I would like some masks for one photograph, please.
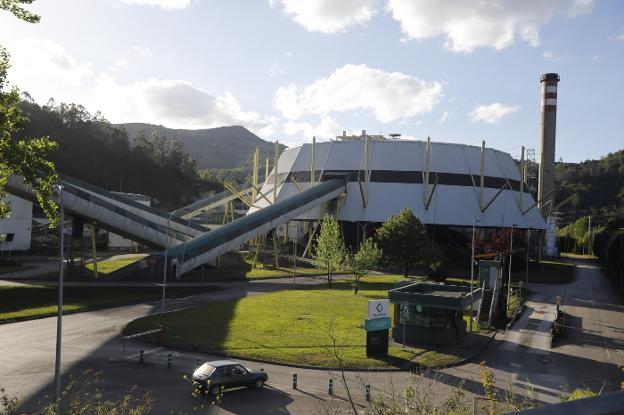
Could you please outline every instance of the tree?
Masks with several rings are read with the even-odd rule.
[[[40,19],[40,16],[30,12],[20,5],[27,4],[32,4],[35,0],[0,0],[0,9],[9,11],[19,19],[23,20],[30,23],[38,23]]]
[[[316,246],[316,259],[317,267],[327,271],[327,277],[328,287],[331,288],[332,278],[332,274],[341,267],[344,262],[344,245],[341,237],[339,225],[335,218],[328,214],[322,220],[320,233],[317,239]]]
[[[52,199],[53,185],[57,179],[54,164],[48,160],[48,154],[58,146],[47,137],[27,139],[16,139],[29,119],[19,109],[20,97],[18,89],[14,87],[7,91],[7,73],[9,66],[9,57],[6,51],[0,46],[0,217],[5,217],[9,214],[10,208],[6,200],[5,186],[10,175],[23,175],[25,185],[33,189],[37,200],[48,217],[54,224],[57,214],[57,207]],[[2,0],[1,7],[15,12],[11,7],[16,5],[11,1]]]
[[[345,267],[354,275],[354,279],[352,286],[355,294],[357,295],[359,290],[359,285],[360,279],[377,265],[382,255],[382,251],[373,240],[372,238],[367,238],[360,246],[358,251],[355,253],[350,251],[345,253]]]
[[[384,254],[384,259],[389,265],[401,267],[405,277],[412,266],[430,266],[437,258],[431,258],[431,244],[425,227],[409,208],[404,208],[399,214],[391,216],[377,231],[378,243]]]

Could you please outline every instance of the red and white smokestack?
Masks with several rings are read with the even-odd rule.
[[[555,203],[555,154],[556,132],[556,119],[557,105],[558,83],[560,79],[559,75],[555,73],[546,73],[541,76],[541,87],[542,91],[541,104],[541,153],[539,171],[538,198],[538,206],[544,215],[550,215]]]

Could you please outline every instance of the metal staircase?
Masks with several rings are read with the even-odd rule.
[[[500,288],[500,279],[497,278],[494,288],[485,288],[485,280],[482,286],[482,294],[477,316],[477,323],[481,325],[491,325],[495,318],[498,307],[498,299]]]

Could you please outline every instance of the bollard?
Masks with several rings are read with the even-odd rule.
[[[144,351],[145,350],[141,349],[139,355],[139,363],[142,364],[143,364],[144,360]]]
[[[297,388],[297,374],[295,373],[293,373],[292,378],[292,388],[296,390]]]
[[[371,401],[370,386],[369,384],[366,384],[365,387],[366,401],[369,402]]]
[[[198,358],[197,360],[196,358],[196,364],[198,367],[202,365],[202,360]]]
[[[170,352],[167,356],[167,368],[170,369],[171,369],[172,365],[172,355]]]
[[[328,381],[328,393],[329,395],[333,395],[333,379],[330,378]]]

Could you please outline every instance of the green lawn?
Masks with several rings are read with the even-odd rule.
[[[166,346],[206,352],[221,352],[235,356],[260,359],[279,362],[305,364],[329,367],[338,365],[332,354],[332,340],[329,334],[334,333],[338,350],[346,367],[385,367],[391,364],[385,361],[367,358],[365,354],[366,332],[361,326],[366,315],[367,300],[387,297],[387,290],[393,288],[395,282],[403,280],[403,276],[371,276],[363,278],[359,295],[355,295],[351,289],[351,281],[335,281],[332,290],[318,287],[302,290],[291,290],[244,298],[238,301],[206,305],[167,314],[164,318],[145,317],[131,322],[125,329],[125,333],[134,333],[151,329],[160,324],[164,325],[166,330],[163,342]],[[456,362],[456,356],[419,349],[404,351],[394,345],[390,350],[394,364],[417,356],[423,363]],[[156,342],[155,337],[147,337],[147,341]]]
[[[593,255],[582,254],[578,254],[566,252],[562,252],[561,254],[560,252],[560,256],[566,258],[578,259],[595,260],[599,258]]]
[[[157,287],[64,287],[64,312],[76,312],[94,309],[134,303],[150,300],[159,299],[162,293],[162,289]],[[0,286],[0,322],[14,319],[51,316],[57,313],[57,287],[31,286]],[[193,288],[187,287],[168,287],[167,292],[167,298],[181,297],[204,291],[211,291],[212,287]]]
[[[293,272],[292,267],[281,266],[277,268],[260,265],[253,269],[250,260],[243,263],[222,267],[202,269],[196,269],[184,275],[183,279],[187,281],[205,281],[209,282],[214,281],[243,280],[282,278],[292,278]],[[311,267],[307,265],[304,267],[298,266],[296,269],[296,276],[325,275],[327,271],[320,269]]]
[[[127,257],[116,259],[108,259],[102,260],[97,262],[97,268],[98,276],[105,276],[117,270],[132,264],[138,261],[145,256],[140,255],[136,256]],[[94,263],[90,263],[85,266],[92,274],[94,266]]]

